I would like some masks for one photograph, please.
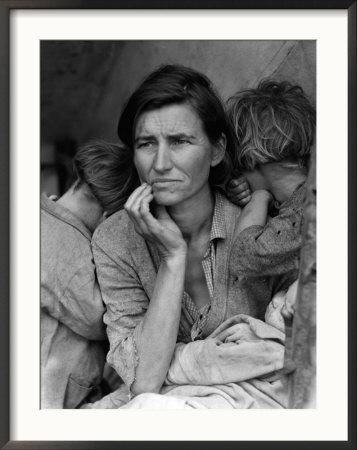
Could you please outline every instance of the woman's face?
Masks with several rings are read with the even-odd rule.
[[[143,112],[139,117],[136,125],[134,141],[134,162],[141,180],[151,185],[156,203],[166,206],[173,206],[199,195],[203,190],[209,187],[208,182],[210,167],[218,164],[224,158],[225,144],[225,139],[215,145],[211,144],[205,132],[200,118],[189,104],[172,104],[152,111]]]

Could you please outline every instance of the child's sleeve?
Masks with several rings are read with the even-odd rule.
[[[279,275],[298,268],[298,264],[302,242],[302,238],[301,234],[303,214],[302,207],[289,210],[281,211],[276,217],[270,218],[265,226],[255,225],[249,227],[240,232],[237,238],[237,249],[240,255],[237,270],[249,276]]]

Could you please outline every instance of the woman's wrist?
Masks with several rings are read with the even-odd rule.
[[[186,263],[187,255],[187,246],[184,246],[180,249],[178,249],[173,252],[169,254],[164,255],[162,259],[168,266],[169,267],[175,268],[182,267],[180,266],[185,267]]]

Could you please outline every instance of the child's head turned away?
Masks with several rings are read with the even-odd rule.
[[[311,147],[313,143],[315,130],[315,110],[300,86],[293,85],[286,81],[280,82],[269,80],[263,80],[256,89],[249,89],[238,92],[229,100],[230,114],[237,136],[239,145],[238,150],[238,171],[242,173],[246,171],[253,171],[266,164],[273,163],[286,163],[292,167],[295,166],[306,170],[309,160]]]

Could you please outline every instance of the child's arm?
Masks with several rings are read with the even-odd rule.
[[[252,193],[250,202],[245,206],[239,218],[239,221],[237,227],[237,232],[239,233],[245,229],[249,227],[254,225],[265,226],[267,220],[269,207],[273,199],[273,198],[270,192],[266,190],[257,190]]]
[[[290,200],[281,206],[277,215],[273,218],[267,217],[266,209],[262,210],[258,205],[255,212],[263,216],[263,224],[257,224],[259,218],[249,218],[248,210],[246,211],[250,203],[242,210],[236,227],[238,228],[236,245],[237,255],[237,271],[247,276],[264,276],[279,275],[296,272],[298,268],[298,263],[302,240],[301,229],[303,217],[303,200],[305,196],[305,188],[301,187]],[[260,195],[257,190],[256,196]],[[254,225],[253,220],[257,220]],[[261,197],[258,201],[262,201]],[[246,219],[243,215],[247,215]]]

